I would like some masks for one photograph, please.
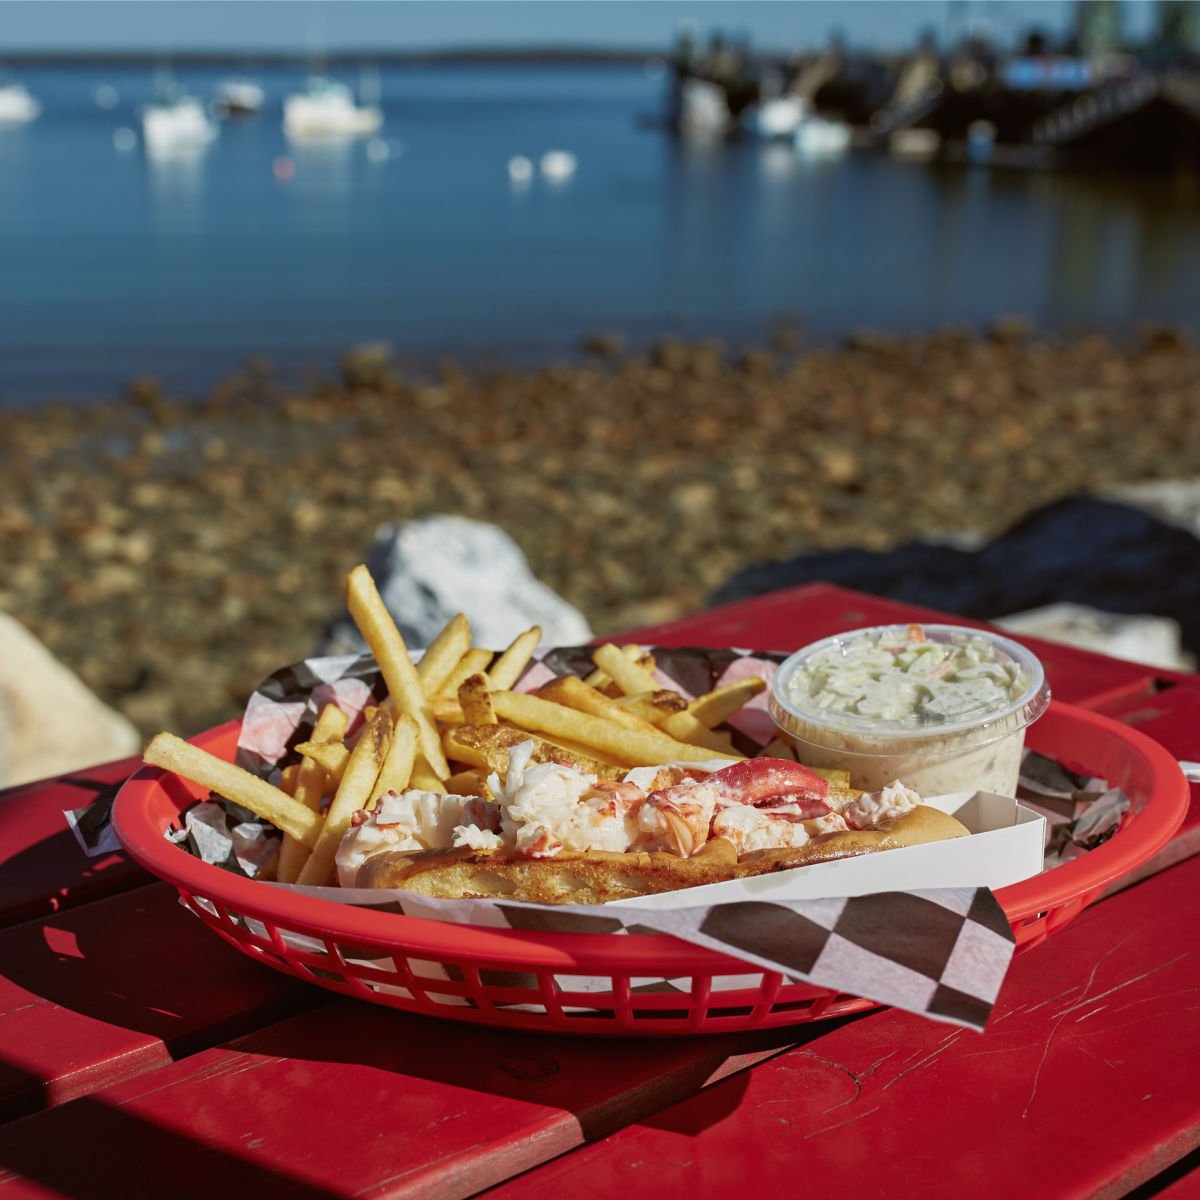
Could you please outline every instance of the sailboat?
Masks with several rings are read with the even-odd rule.
[[[265,91],[262,86],[250,80],[239,78],[230,78],[221,81],[217,86],[214,98],[215,109],[221,116],[234,117],[255,115],[260,111],[265,100]]]
[[[216,138],[218,129],[199,100],[176,87],[163,87],[156,99],[142,108],[141,115],[143,138],[147,151],[152,154],[190,153],[206,145]]]
[[[37,118],[41,111],[42,105],[21,83],[0,81],[0,124],[25,124]]]
[[[348,86],[325,76],[312,76],[303,92],[291,94],[285,99],[283,126],[286,135],[293,138],[352,136],[362,136],[374,133],[383,125],[383,112],[377,104],[364,104],[356,102],[352,89]]]

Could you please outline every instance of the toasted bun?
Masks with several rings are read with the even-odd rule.
[[[690,859],[663,852],[563,852],[551,858],[531,858],[508,851],[478,851],[467,848],[436,851],[386,852],[372,856],[361,866],[355,886],[402,889],[437,898],[489,898],[545,903],[596,904],[788,869],[806,865],[967,835],[969,831],[958,820],[928,806],[920,806],[872,830],[821,834],[800,847],[752,852],[739,861],[732,843],[720,838],[712,839]]]
[[[870,830],[849,830],[818,835],[799,848],[779,848],[750,852],[739,862],[739,875],[750,875],[837,860],[849,857],[949,839],[969,835],[969,830],[954,817],[926,805],[919,806]]]
[[[714,838],[696,855],[687,859],[661,852],[563,852],[551,858],[532,858],[509,851],[477,851],[466,848],[417,852],[385,852],[369,858],[359,871],[355,886],[402,889],[437,898],[488,898],[544,903],[594,904],[726,880],[737,870],[737,853],[729,841]]]

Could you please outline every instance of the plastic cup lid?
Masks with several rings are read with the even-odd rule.
[[[800,649],[781,664],[772,681],[769,707],[774,720],[784,730],[802,737],[827,731],[870,739],[916,739],[992,729],[997,737],[1023,728],[1042,715],[1050,699],[1041,662],[1033,653],[1016,642],[988,630],[944,624],[919,624],[926,640],[944,643],[966,640],[987,645],[995,662],[1018,665],[1024,685],[1017,697],[993,698],[957,710],[950,716],[914,712],[896,719],[840,711],[824,707],[808,698],[803,687],[792,692],[792,681],[815,663],[838,660],[865,639],[883,643],[908,641],[909,624],[866,627],[829,637]]]

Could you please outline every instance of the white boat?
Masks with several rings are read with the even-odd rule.
[[[187,153],[207,145],[217,136],[218,128],[208,115],[198,99],[182,94],[154,101],[143,108],[141,114],[143,140],[147,151],[152,154]]]
[[[372,134],[380,128],[383,122],[383,114],[378,106],[357,104],[351,89],[344,84],[325,78],[311,79],[304,92],[291,95],[285,99],[283,127],[287,136],[296,138],[338,136],[359,136]]]
[[[507,164],[508,174],[511,182],[515,185],[521,186],[528,185],[532,179],[534,171],[533,163],[528,157],[520,155],[510,157]]]
[[[808,116],[796,127],[793,137],[797,153],[806,158],[821,158],[834,157],[845,153],[851,145],[852,133],[850,124],[817,116]]]
[[[575,172],[577,168],[577,160],[575,155],[567,151],[559,150],[551,150],[542,155],[539,166],[543,177],[551,181],[563,181],[570,178]]]
[[[730,116],[724,90],[715,84],[702,80],[689,78],[682,81],[678,96],[678,132],[685,137],[704,138],[722,136],[727,132],[730,122]]]
[[[776,96],[762,100],[755,108],[753,115],[753,129],[758,138],[767,139],[788,138],[793,137],[798,129],[808,116],[808,102],[801,97],[789,96]]]
[[[253,115],[260,111],[265,100],[265,91],[262,86],[249,80],[233,78],[221,81],[217,86],[214,98],[215,109],[222,115],[231,117]]]
[[[23,85],[16,83],[0,83],[0,124],[22,124],[30,122],[37,118],[41,111],[41,103],[31,95]]]

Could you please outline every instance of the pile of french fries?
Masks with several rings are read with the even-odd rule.
[[[318,715],[310,739],[295,746],[301,760],[286,767],[277,787],[170,734],[157,734],[146,748],[144,761],[185,777],[246,808],[284,833],[273,876],[280,882],[327,886],[335,881],[335,854],[358,809],[370,808],[386,792],[413,789],[488,796],[487,775],[506,775],[510,749],[532,740],[535,761],[561,761],[602,778],[621,778],[630,767],[742,757],[720,726],[766,686],[761,678],[744,679],[691,700],[657,685],[652,656],[637,646],[602,645],[594,651],[595,670],[586,678],[559,676],[532,695],[512,691],[538,647],[542,631],[532,627],[500,654],[474,647],[468,621],[460,614],[451,620],[415,664],[365,565],[349,573],[347,607],[380,667],[388,697],[377,707],[367,708],[361,725],[350,734],[348,715],[330,703]],[[762,753],[793,757],[783,743],[772,743]]]

